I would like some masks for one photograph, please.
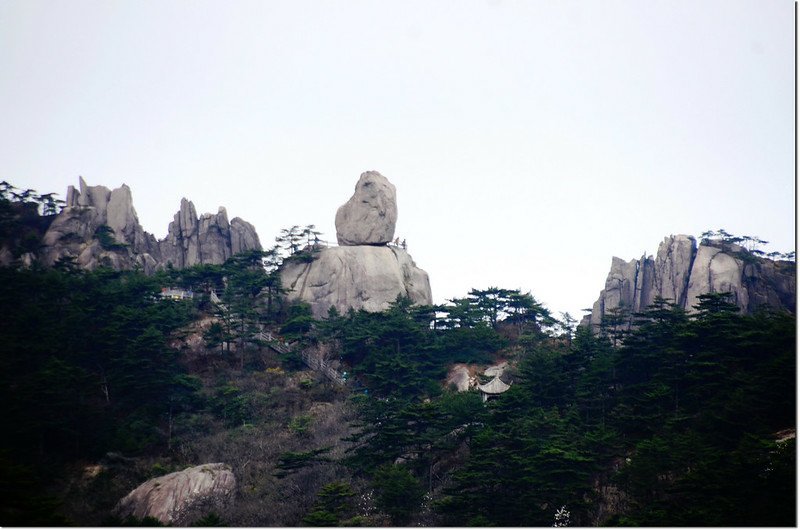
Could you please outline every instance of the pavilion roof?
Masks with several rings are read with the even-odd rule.
[[[483,385],[479,385],[478,388],[481,392],[488,394],[500,394],[506,392],[511,386],[505,383],[496,375],[491,381]]]

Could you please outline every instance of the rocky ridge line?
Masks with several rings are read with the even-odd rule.
[[[795,312],[796,275],[794,262],[786,261],[775,261],[753,255],[741,246],[721,241],[705,240],[698,246],[695,237],[686,235],[672,235],[661,241],[655,258],[646,255],[628,262],[613,256],[611,267],[603,289],[590,314],[581,321],[581,325],[591,326],[594,331],[599,330],[604,315],[616,308],[623,308],[630,314],[643,311],[659,297],[672,301],[690,313],[695,311],[701,294],[731,292],[732,300],[743,312],[751,313],[765,306]]]
[[[80,177],[79,188],[68,186],[65,207],[55,218],[45,234],[39,258],[45,265],[53,266],[59,259],[73,257],[80,267],[91,270],[102,264],[121,270],[141,267],[147,274],[170,264],[178,269],[199,264],[220,264],[233,255],[244,251],[262,249],[254,226],[237,217],[229,222],[225,208],[220,207],[217,214],[204,214],[198,217],[194,204],[184,198],[168,229],[168,235],[161,241],[142,229],[133,205],[131,190],[127,185],[111,190],[104,186],[88,186],[84,179]]]

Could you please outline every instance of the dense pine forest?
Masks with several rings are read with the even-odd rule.
[[[794,526],[796,508],[796,322],[793,314],[767,311],[745,316],[722,294],[706,295],[692,314],[661,298],[636,317],[633,330],[625,332],[611,322],[596,336],[566,315],[557,320],[532,294],[501,288],[476,289],[441,306],[415,306],[402,298],[382,313],[352,311],[316,321],[306,304],[284,304],[276,271],[283,260],[310,259],[285,236],[274,250],[237,255],[223,265],[204,265],[147,276],[140,271],[78,270],[68,259],[49,269],[35,266],[0,268],[0,369],[4,434],[0,443],[1,525],[139,525],[158,521],[116,517],[113,506],[142,481],[207,461],[231,464],[238,481],[233,503],[202,513],[185,524],[244,526]],[[453,364],[485,366],[507,360],[510,390],[484,403],[477,391],[458,392],[445,382]],[[5,202],[1,228],[6,239],[26,228],[25,245],[35,246],[40,217]],[[347,383],[338,386],[304,364],[300,352],[313,352],[333,362]],[[167,286],[193,295],[177,301],[160,295]],[[286,349],[271,348],[264,335],[277,338]]]

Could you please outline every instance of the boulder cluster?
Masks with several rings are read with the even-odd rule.
[[[705,240],[699,245],[694,237],[686,235],[666,236],[659,246],[656,256],[645,256],[627,262],[617,257],[612,258],[611,269],[598,299],[593,305],[591,314],[584,318],[581,325],[591,325],[594,330],[598,330],[604,315],[616,308],[623,308],[629,315],[643,311],[659,297],[667,299],[689,312],[695,311],[701,295],[712,293],[731,293],[731,300],[744,312],[751,313],[764,306],[795,311],[796,278],[794,263],[760,258],[738,245],[723,241]]]
[[[140,267],[147,273],[169,265],[180,268],[201,264],[221,264],[229,257],[240,252],[262,248],[253,225],[237,217],[229,222],[225,208],[220,207],[218,213],[198,216],[192,202],[182,198],[180,209],[169,226],[167,237],[160,241],[142,229],[133,204],[131,191],[127,184],[111,191],[106,186],[88,186],[81,177],[78,190],[69,185],[64,208],[55,218],[45,234],[40,259],[47,265],[54,265],[60,258],[73,257],[81,268],[93,269],[103,263],[119,270]]]
[[[396,188],[378,172],[370,171],[362,174],[350,199],[337,210],[335,222],[339,246],[319,249],[312,261],[288,260],[281,270],[282,286],[288,290],[287,299],[310,303],[314,317],[324,318],[332,306],[342,314],[351,308],[372,311],[383,311],[400,296],[407,297],[414,303],[422,305],[433,303],[428,273],[418,268],[405,249],[390,244],[394,237],[397,215]]]

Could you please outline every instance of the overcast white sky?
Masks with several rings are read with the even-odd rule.
[[[397,186],[399,209],[397,232],[419,266],[429,272],[436,302],[492,285],[529,291],[554,312],[568,311],[578,319],[602,289],[613,255],[630,259],[655,252],[664,235],[720,229],[770,240],[769,250],[791,251],[795,241],[794,4],[791,0],[469,1],[323,1],[4,0],[0,2],[0,177],[22,187],[62,194],[83,175],[89,184],[130,185],[142,226],[162,239],[184,195],[202,212],[216,212],[218,205],[254,224],[266,247],[284,226],[314,224],[335,241],[335,210],[350,197],[361,171],[378,170]]]

